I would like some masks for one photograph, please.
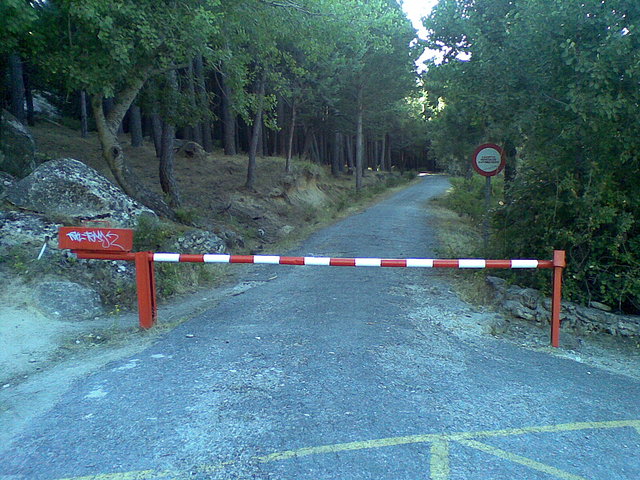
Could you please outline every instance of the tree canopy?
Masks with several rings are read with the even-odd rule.
[[[104,157],[116,179],[125,192],[165,215],[172,216],[164,200],[146,191],[128,167],[121,145],[121,126],[141,117],[154,118],[154,125],[177,126],[180,138],[204,142],[221,129],[214,124],[221,118],[225,151],[245,150],[249,155],[247,185],[250,189],[254,181],[256,156],[265,152],[284,155],[285,133],[290,134],[291,150],[317,161],[331,163],[336,156],[336,166],[341,168],[352,147],[367,136],[366,145],[388,135],[399,105],[414,87],[416,50],[409,47],[416,34],[397,2],[390,0],[346,0],[339,2],[324,0],[82,0],[50,0],[46,2],[11,0],[2,4],[10,40],[3,45],[3,55],[18,55],[39,74],[36,88],[54,90],[67,96],[80,92],[90,97],[93,121],[100,137]],[[383,149],[387,165],[405,158],[392,150]],[[166,154],[161,157],[161,175],[171,175],[171,160]],[[378,163],[367,157],[358,166],[358,175]],[[357,135],[359,121],[365,126],[357,141],[345,141]],[[177,196],[169,181],[165,193],[174,200]],[[167,72],[176,71],[175,82],[167,80]],[[156,127],[153,138],[161,138]]]
[[[554,248],[567,249],[569,257],[568,289],[574,297],[635,311],[640,308],[640,230],[638,117],[640,60],[640,4],[623,0],[570,2],[558,0],[441,0],[427,21],[431,46],[444,49],[443,61],[433,61],[424,80],[430,102],[430,129],[440,160],[465,171],[472,146],[487,140],[518,148],[517,175],[505,187],[508,193],[504,207],[494,215],[498,234],[495,245],[505,255],[521,256],[544,255]]]

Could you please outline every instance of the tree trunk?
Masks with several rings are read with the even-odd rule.
[[[353,143],[353,139],[352,135],[348,135],[346,138],[347,161],[348,167],[348,174],[353,176],[354,170],[354,160]]]
[[[152,136],[156,154],[156,158],[160,158],[162,154],[162,121],[159,114],[156,109],[151,115],[152,127]]]
[[[214,149],[213,138],[213,134],[211,126],[210,113],[210,108],[206,90],[203,61],[202,55],[197,55],[194,60],[194,72],[196,79],[198,106],[206,112],[204,120],[201,122],[200,127],[202,134],[202,146],[207,153],[211,153]]]
[[[302,151],[302,156],[306,159],[312,161],[312,144],[314,135],[311,129],[310,129],[305,126],[304,129],[304,141]]]
[[[293,98],[292,103],[292,111],[288,142],[286,162],[285,163],[285,172],[290,173],[291,171],[291,164],[293,149],[293,144],[294,136],[296,125],[296,116],[297,112],[296,107],[296,100],[297,99]]]
[[[333,152],[331,160],[331,172],[334,177],[339,176],[340,170],[339,164],[340,160],[340,153],[341,147],[340,143],[341,137],[340,133],[337,130],[334,135],[334,139]]]
[[[29,126],[35,126],[33,95],[31,87],[31,83],[30,68],[28,62],[23,65],[23,76],[25,96],[26,106],[26,121]]]
[[[126,194],[163,216],[174,219],[175,215],[161,197],[148,190],[130,168],[127,162],[117,136],[117,130],[129,106],[142,86],[143,81],[136,81],[121,93],[109,115],[105,115],[103,104],[103,95],[97,94],[92,96],[92,108],[96,125],[102,148],[104,158],[118,184]]]
[[[337,137],[338,143],[338,168],[340,173],[344,173],[345,159],[344,136],[342,133],[338,133]]]
[[[227,81],[225,80],[224,75],[221,76],[222,96],[223,122],[224,134],[224,151],[225,155],[236,155],[237,152],[236,147],[236,117],[233,111],[231,94],[232,93]]]
[[[258,141],[257,154],[260,158],[264,158],[265,155],[264,150],[264,126],[262,121],[261,121],[259,126],[258,135]]]
[[[187,84],[189,103],[193,111],[197,111],[198,105],[196,94],[196,87],[195,83],[194,74],[193,62],[189,62],[186,73],[187,77]],[[203,142],[202,131],[200,127],[200,121],[190,125],[190,131],[192,138],[192,140],[202,146]]]
[[[174,209],[180,207],[181,201],[178,186],[174,174],[174,150],[175,128],[170,122],[162,121],[161,153],[159,165],[159,177],[162,190],[165,194],[169,204]]]
[[[161,153],[159,164],[159,176],[161,188],[168,200],[169,206],[175,209],[181,206],[181,201],[178,187],[174,173],[174,144],[176,129],[171,120],[175,117],[175,106],[171,104],[167,106],[167,115],[168,119],[162,122]],[[178,86],[177,73],[174,69],[166,73],[168,87],[173,91],[174,95],[178,92]]]
[[[255,186],[256,176],[256,156],[258,148],[258,144],[260,137],[260,132],[262,124],[263,108],[263,99],[265,94],[266,84],[264,72],[259,82],[258,86],[256,111],[253,125],[249,151],[247,177],[245,185],[246,188],[253,190]]]
[[[312,158],[311,158],[314,163],[321,163],[320,152],[316,134],[315,133],[312,135],[311,150],[312,154]]]
[[[274,155],[277,156],[284,157],[286,149],[285,145],[286,139],[284,126],[285,112],[285,104],[283,96],[279,96],[277,106],[277,115],[278,125],[280,129],[274,132],[274,138],[273,147]]]
[[[112,113],[111,113],[114,108],[115,104],[115,100],[113,97],[103,98],[104,111],[106,118],[112,117]],[[120,116],[119,114],[119,122],[116,127],[116,135],[122,134],[124,132],[122,123],[125,115],[126,111]]]
[[[386,171],[387,170],[386,165],[386,133],[382,138],[381,142],[380,157],[379,163],[381,172],[382,171]]]
[[[21,122],[24,123],[26,118],[24,105],[25,93],[22,61],[18,53],[10,53],[8,59],[10,99],[10,113]]]
[[[139,147],[143,145],[142,126],[142,121],[140,108],[137,104],[132,104],[129,110],[129,130],[131,138],[131,145],[134,147]]]
[[[88,138],[88,119],[87,104],[86,91],[81,89],[80,94],[80,100],[81,122],[81,138]]]
[[[357,95],[357,104],[356,149],[355,161],[356,177],[356,191],[360,191],[362,187],[363,169],[363,112],[364,108],[363,103],[363,87],[360,85]]]
[[[387,171],[392,171],[392,167],[391,148],[391,140],[389,134],[385,135],[386,141],[386,154],[385,152],[386,159],[386,163]]]

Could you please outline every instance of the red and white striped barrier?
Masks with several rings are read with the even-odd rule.
[[[418,258],[396,259],[368,258],[341,258],[308,256],[298,257],[259,255],[194,254],[164,253],[153,253],[153,262],[196,263],[254,264],[268,264],[306,266],[335,266],[358,267],[392,267],[425,268],[444,268],[477,269],[491,268],[506,269],[526,269],[553,268],[553,261],[520,259],[514,260],[455,259],[426,259]]]
[[[87,259],[121,260],[134,261],[136,266],[136,277],[140,326],[144,328],[151,328],[157,319],[157,309],[154,266],[154,262],[196,263],[259,264],[309,266],[380,267],[479,269],[553,269],[553,276],[551,328],[551,344],[555,347],[559,346],[562,274],[566,264],[565,251],[555,250],[552,260],[517,259],[513,260],[457,259],[427,259],[417,258],[395,259],[371,258],[341,258],[306,256],[301,257],[266,255],[189,254],[144,252],[132,252],[133,244],[133,232],[129,230],[85,227],[62,227],[59,232],[59,244],[61,248],[68,248],[80,258]]]

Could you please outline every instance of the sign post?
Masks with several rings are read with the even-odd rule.
[[[489,229],[488,212],[490,207],[491,195],[491,177],[496,175],[504,169],[505,165],[505,158],[503,149],[498,145],[490,143],[484,143],[475,149],[472,159],[472,165],[475,171],[481,175],[486,177],[485,190],[485,213],[483,225],[483,232],[484,250],[488,250]]]

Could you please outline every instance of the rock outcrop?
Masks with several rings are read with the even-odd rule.
[[[600,309],[584,307],[567,301],[562,302],[561,320],[564,328],[569,328],[579,333],[602,332],[620,336],[640,336],[640,316],[620,315],[607,312]],[[536,290],[506,284],[504,279],[493,277],[487,277],[487,282],[496,292],[496,301],[507,313],[517,318],[540,323],[549,323],[551,316],[551,301]]]
[[[198,229],[194,229],[188,231],[167,243],[163,246],[165,250],[178,253],[207,254],[222,253],[226,251],[226,245],[224,240],[212,232]]]
[[[34,139],[26,126],[25,126],[6,110],[2,110],[0,117],[0,171],[19,178],[25,177],[35,170],[37,164],[35,153],[36,151]]]
[[[94,290],[74,282],[64,281],[48,281],[38,284],[35,290],[35,303],[39,310],[46,315],[51,318],[68,321],[71,320],[85,320],[94,318],[104,313],[99,295]]]
[[[33,248],[41,246],[47,239],[54,240],[57,236],[57,230],[60,225],[50,222],[41,215],[33,213],[12,211],[0,211],[0,248],[5,249],[16,246],[30,246]]]
[[[77,223],[89,220],[103,220],[108,222],[114,227],[134,228],[140,215],[155,215],[152,211],[126,195],[112,183],[94,169],[77,160],[67,158],[49,161],[41,165],[27,177],[6,188],[3,195],[11,204],[22,209],[43,214],[47,217]]]

